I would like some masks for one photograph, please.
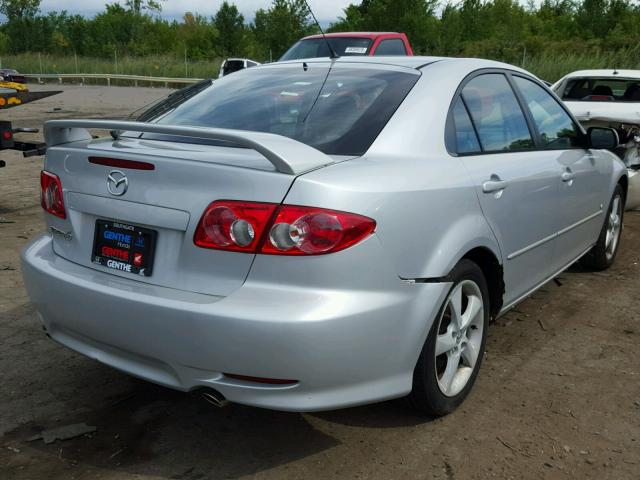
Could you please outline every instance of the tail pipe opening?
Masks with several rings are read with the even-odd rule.
[[[201,397],[208,403],[218,408],[223,408],[229,404],[228,400],[219,392],[213,389],[207,389],[201,393]]]

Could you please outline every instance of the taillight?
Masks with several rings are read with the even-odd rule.
[[[308,207],[283,205],[278,211],[267,236],[263,243],[259,253],[286,255],[312,255],[332,253],[348,248],[373,233],[376,225],[375,221],[369,218],[351,213]]]
[[[56,175],[46,171],[41,171],[41,204],[44,210],[60,218],[65,219],[66,217],[62,187],[59,177]]]
[[[309,207],[235,201],[216,201],[208,206],[199,223],[194,236],[194,243],[198,246],[205,248],[278,255],[315,255],[336,252],[347,248],[357,243],[373,233],[376,225],[375,221],[367,217],[345,212]]]
[[[206,248],[247,252],[255,253],[261,238],[277,206],[276,204],[236,201],[215,201],[207,207],[199,223],[194,236],[194,243],[198,246]]]

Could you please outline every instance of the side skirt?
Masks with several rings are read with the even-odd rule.
[[[526,299],[530,296],[537,290],[567,269],[581,258],[590,251],[595,244],[595,242],[574,259],[568,263],[556,272],[544,280],[527,292],[518,298],[514,301],[507,305],[502,308],[496,317],[497,319],[503,315],[518,304]]]

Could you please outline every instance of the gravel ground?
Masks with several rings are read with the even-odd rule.
[[[314,414],[283,413],[232,405],[224,409],[214,409],[195,395],[175,392],[135,379],[60,347],[43,335],[22,285],[18,255],[25,243],[43,230],[38,184],[42,158],[23,159],[16,151],[2,154],[8,165],[0,171],[0,420],[0,479],[210,479],[247,477],[265,479],[321,478],[540,479],[640,479],[640,373],[638,347],[640,336],[640,305],[637,300],[640,286],[640,213],[627,213],[620,254],[614,267],[605,273],[590,273],[574,268],[546,286],[490,327],[486,359],[473,393],[458,411],[444,418],[432,419],[414,414],[397,401],[338,411]],[[63,94],[1,113],[3,119],[12,119],[18,126],[36,126],[50,118],[121,116],[168,93],[167,89],[65,86]],[[49,444],[31,439],[43,430],[83,422],[98,429],[93,433]]]

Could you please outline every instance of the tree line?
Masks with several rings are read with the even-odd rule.
[[[442,3],[437,0],[364,0],[348,5],[327,31],[399,31],[407,33],[416,54],[485,57],[521,64],[527,56],[558,55],[629,51],[640,53],[640,2],[636,0],[545,0],[523,4],[513,0],[462,0],[457,3]],[[0,0],[0,12],[7,18],[0,27],[0,54],[17,54],[27,52],[100,57],[157,55],[170,53],[196,60],[234,56],[250,57],[260,61],[276,59],[301,36],[318,32],[303,0],[273,0],[267,8],[257,10],[253,19],[246,19],[233,3],[225,1],[213,16],[204,16],[194,12],[186,12],[180,21],[161,18],[162,0],[126,0],[107,4],[104,10],[89,18],[62,11],[40,13],[40,0]]]

